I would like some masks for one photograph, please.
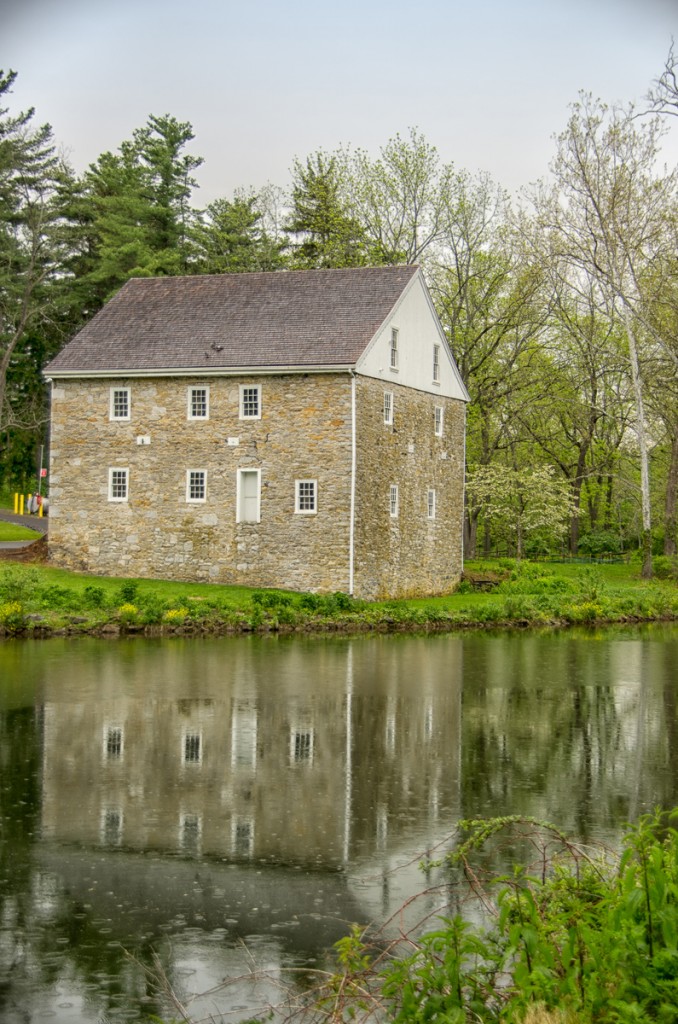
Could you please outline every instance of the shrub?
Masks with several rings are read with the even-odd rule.
[[[135,581],[125,581],[120,587],[117,594],[117,601],[122,603],[131,604],[135,602],[137,598],[139,590],[139,584]]]
[[[26,624],[26,617],[23,605],[18,601],[9,601],[0,605],[0,624],[7,632],[11,633],[18,632],[24,629]]]
[[[79,605],[77,594],[68,588],[57,585],[50,585],[43,588],[39,591],[40,603],[43,607],[48,609],[75,608]]]
[[[286,593],[282,593],[275,591],[255,591],[251,597],[252,603],[266,609],[271,609],[289,606],[292,604],[292,596]]]
[[[40,579],[39,573],[31,567],[10,564],[0,567],[0,601],[9,602],[17,602],[28,604],[35,594],[39,587]]]
[[[162,621],[168,624],[180,625],[184,622],[188,614],[188,609],[183,607],[179,607],[177,608],[170,608],[164,611],[162,615]]]
[[[678,560],[675,556],[671,557],[663,555],[653,557],[653,571],[656,578],[664,580],[667,579],[678,579]]]
[[[85,604],[93,608],[102,608],[105,602],[105,592],[102,587],[94,585],[88,585],[84,588],[83,597]]]
[[[118,616],[121,622],[126,623],[131,623],[136,622],[138,615],[138,610],[137,606],[128,602],[119,606],[118,611]]]

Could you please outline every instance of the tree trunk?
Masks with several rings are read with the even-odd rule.
[[[642,563],[641,576],[645,579],[651,579],[653,574],[652,557],[651,516],[648,451],[645,430],[644,403],[635,336],[629,312],[625,309],[624,315],[636,409],[636,433],[639,447],[641,486],[642,524]]]
[[[674,429],[671,448],[671,458],[666,487],[664,523],[664,555],[675,556],[677,551],[676,538],[676,505],[678,493],[678,430]]]

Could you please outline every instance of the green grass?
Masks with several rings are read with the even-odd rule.
[[[23,526],[10,523],[0,520],[0,542],[11,541],[36,540],[41,536],[41,534]]]
[[[524,562],[468,563],[467,571],[496,571],[500,583],[491,591],[476,591],[466,582],[453,594],[437,597],[368,602],[341,595],[301,594],[204,583],[98,577],[40,565],[21,565],[0,561],[0,635],[49,634],[56,632],[187,632],[326,630],[442,630],[487,627],[563,626],[678,619],[678,566],[670,578],[649,583],[640,579],[638,563],[592,565]]]

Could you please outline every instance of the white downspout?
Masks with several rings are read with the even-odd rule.
[[[356,379],[354,371],[350,371],[351,375],[351,465],[350,498],[349,545],[349,592],[352,596],[354,592],[354,554],[355,532],[355,506],[357,453],[356,444]]]

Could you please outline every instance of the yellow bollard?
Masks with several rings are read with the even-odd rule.
[[[14,515],[18,514],[19,504],[19,496],[18,492],[14,492]]]
[[[19,497],[19,514],[22,515],[24,514],[24,496],[22,493]]]
[[[42,501],[41,501],[38,507],[38,517],[43,517],[43,505]]]

